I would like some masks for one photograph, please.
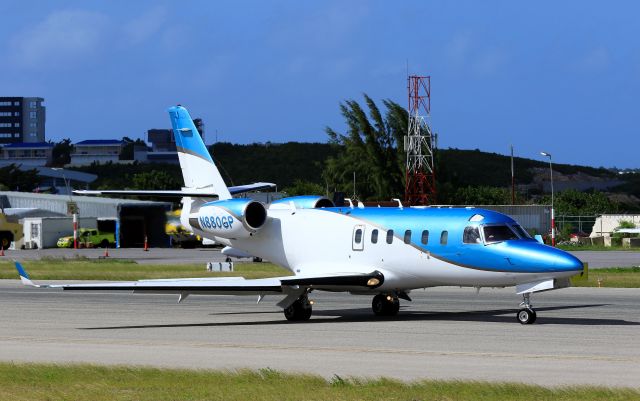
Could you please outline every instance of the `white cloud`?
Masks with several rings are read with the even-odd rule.
[[[160,31],[163,26],[167,21],[167,11],[165,6],[157,6],[140,16],[128,22],[124,27],[124,33],[134,45],[145,41]]]
[[[482,76],[494,74],[494,73],[498,72],[502,65],[506,63],[507,59],[507,56],[505,52],[499,49],[490,49],[490,50],[481,51],[483,52],[473,61],[473,69],[477,74]]]
[[[51,63],[56,63],[60,62],[69,63],[94,54],[95,50],[99,48],[105,35],[108,24],[107,17],[99,13],[80,10],[65,10],[51,13],[41,22],[18,33],[11,41],[11,46],[15,62],[25,66],[36,67],[40,65],[51,67]]]
[[[499,71],[509,58],[507,53],[503,48],[498,46],[488,47],[481,39],[469,32],[457,32],[446,44],[444,50],[445,59],[451,68],[461,69],[461,71],[470,72],[479,76],[484,76],[493,74]]]
[[[589,51],[579,62],[579,68],[590,71],[600,71],[604,70],[608,68],[611,62],[611,58],[609,50],[604,46],[597,46]]]

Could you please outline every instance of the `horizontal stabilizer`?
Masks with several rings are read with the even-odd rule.
[[[237,186],[233,186],[228,188],[229,192],[233,195],[247,192],[268,189],[276,188],[276,184],[272,183],[264,182],[255,183]]]

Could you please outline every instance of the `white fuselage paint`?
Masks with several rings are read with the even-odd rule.
[[[262,228],[248,237],[233,239],[217,237],[206,230],[193,229],[196,233],[235,248],[271,261],[290,270],[297,275],[306,275],[355,272],[370,273],[376,270],[381,271],[385,278],[384,284],[371,292],[398,289],[407,290],[435,286],[447,285],[484,287],[488,286],[503,287],[547,279],[570,277],[574,272],[555,272],[525,273],[490,271],[465,267],[439,259],[436,255],[410,244],[405,244],[401,238],[394,237],[391,244],[386,243],[385,229],[347,215],[315,209],[268,209],[268,219]],[[364,227],[362,243],[354,249],[353,234],[355,225]],[[377,228],[380,234],[377,243],[372,243],[370,232]]]

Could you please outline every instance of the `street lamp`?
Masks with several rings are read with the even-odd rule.
[[[73,232],[74,241],[73,244],[74,249],[78,249],[78,221],[77,208],[74,207],[72,212]],[[52,168],[52,169],[60,172],[63,178],[69,198],[69,205],[73,204],[72,194],[70,186],[70,181],[66,177],[63,168]]]
[[[556,246],[555,225],[554,201],[553,173],[552,166],[552,158],[550,153],[546,152],[540,152],[541,155],[549,158],[550,175],[551,191],[551,228],[552,246]]]

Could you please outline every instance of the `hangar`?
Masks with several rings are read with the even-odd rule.
[[[37,209],[30,216],[39,218],[37,210],[64,216],[70,216],[72,210],[76,208],[79,218],[89,217],[97,219],[98,228],[105,231],[115,232],[116,242],[116,247],[143,247],[146,235],[149,247],[166,247],[170,246],[169,238],[165,232],[166,213],[172,209],[172,203],[168,202],[145,201],[126,199],[105,198],[20,192],[0,191],[0,207],[5,208]]]

